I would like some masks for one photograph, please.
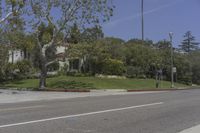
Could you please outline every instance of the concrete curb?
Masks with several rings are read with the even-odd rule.
[[[175,91],[188,90],[196,89],[198,88],[188,87],[190,88],[187,87],[185,88],[180,88],[166,89],[134,89],[132,90],[128,89],[127,92],[139,92],[152,91]]]
[[[60,88],[54,89],[38,90],[31,88],[1,88],[0,86],[0,89],[5,90],[21,91],[41,91],[46,92],[44,91],[49,92],[75,92],[79,93],[88,92],[95,92],[99,93],[104,92],[147,92],[152,91],[150,92],[169,91],[176,91],[185,90],[198,89],[198,87],[189,87],[183,88],[167,89],[58,89]]]
[[[54,92],[92,92],[88,89],[49,89],[45,90],[38,90],[41,91]]]
[[[94,90],[90,90],[90,92],[127,92],[127,90],[125,89],[92,89]]]

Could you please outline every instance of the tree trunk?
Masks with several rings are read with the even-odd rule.
[[[39,87],[39,89],[44,90],[46,87],[46,77],[43,73],[42,75],[42,71],[41,73]]]
[[[42,54],[41,56],[41,60],[40,73],[40,78],[39,89],[43,90],[46,89],[46,84],[47,70],[46,63],[46,59]]]

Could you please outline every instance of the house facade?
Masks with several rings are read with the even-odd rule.
[[[56,61],[58,61],[59,65],[59,70],[62,70],[66,65],[68,70],[66,71],[73,72],[80,72],[81,70],[81,68],[83,64],[83,60],[78,58],[75,58],[71,59],[66,57],[66,52],[68,48],[68,47],[67,43],[66,45],[57,46],[56,48],[56,52],[55,57],[56,55]],[[26,59],[30,60],[30,54],[23,50],[17,49],[13,50],[10,50],[9,53],[9,58],[8,62],[11,63],[16,63],[22,61]]]
[[[18,49],[14,50],[9,50],[9,58],[8,62],[11,63],[16,63],[25,59],[30,58],[28,56],[30,55],[25,54],[27,53],[22,50],[16,50]]]
[[[73,58],[73,59],[66,57],[66,52],[68,48],[68,45],[61,45],[63,46],[58,46],[56,49],[57,53],[56,51],[56,58],[59,63],[59,70],[60,70],[66,66],[68,67],[68,71],[71,72],[80,72],[81,70],[81,68],[83,64],[83,60],[78,58]]]

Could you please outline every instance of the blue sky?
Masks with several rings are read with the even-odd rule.
[[[188,30],[192,31],[193,35],[196,37],[197,41],[200,41],[200,0],[144,0],[145,24],[145,37],[154,41],[162,40],[164,39],[168,39],[168,33],[173,31],[174,35],[174,45],[178,46],[183,39],[183,34]],[[141,0],[113,0],[116,7],[115,12],[114,10],[114,15],[109,22],[103,24],[103,30],[106,36],[110,36],[117,37],[127,40],[134,38],[141,38],[141,19],[140,14]]]

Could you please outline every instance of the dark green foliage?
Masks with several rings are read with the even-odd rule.
[[[32,68],[32,66],[30,62],[31,61],[25,60],[18,62],[14,65],[16,65],[16,69],[19,69],[20,74],[24,74],[25,75],[30,73]]]
[[[56,48],[56,46],[50,46],[52,47],[48,47],[46,51],[46,60],[49,61],[55,60],[56,56],[55,56],[57,51]]]
[[[114,59],[107,59],[101,64],[103,65],[102,68],[101,72],[102,74],[111,75],[122,75],[124,74],[126,69],[125,68],[124,63],[122,61]]]
[[[192,82],[191,83],[192,78],[190,74],[186,74],[188,75],[185,75],[179,78],[178,82],[181,83],[188,85],[193,85],[191,84]]]
[[[192,82],[200,85],[200,51],[198,50],[193,52],[188,55],[189,57],[188,58],[190,59],[188,59],[190,62],[192,74]]]
[[[103,38],[104,38],[104,34],[101,27],[100,26],[96,26],[92,28],[89,28],[85,29],[81,35],[81,40],[80,38],[81,42],[94,43],[94,42]]]
[[[55,62],[53,63],[48,66],[47,67],[47,68],[49,72],[54,71],[58,71],[59,69],[59,62]]]
[[[8,63],[6,68],[5,71],[5,80],[14,79],[16,74],[15,74],[14,70],[15,72],[16,66],[17,65],[10,63]]]
[[[126,65],[128,66],[132,66],[140,69],[140,74],[148,76],[149,74],[152,78],[153,74],[153,71],[157,70],[155,69],[160,69],[162,66],[161,60],[162,60],[161,56],[159,55],[159,51],[153,48],[149,45],[135,43],[136,42],[129,41],[129,42],[125,44],[126,48]],[[136,74],[137,76],[137,73]]]
[[[192,81],[197,84],[200,85],[200,64],[195,64],[194,66],[193,64],[192,70],[193,76],[192,77]]]
[[[7,66],[8,60],[8,48],[0,43],[0,81],[2,81],[6,79],[6,75],[5,71]]]
[[[188,53],[192,52],[193,51],[198,50],[199,46],[200,43],[199,43],[195,41],[195,37],[192,35],[191,31],[189,31],[185,33],[184,38],[184,39],[181,45],[179,45],[180,49],[185,52]]]
[[[59,81],[55,83],[50,85],[49,87],[54,88],[71,89],[95,89],[94,85],[91,83],[86,83],[74,81]]]
[[[153,41],[152,40],[148,40],[148,39],[143,41],[139,39],[132,39],[126,42],[129,44],[131,43],[134,44],[139,44],[143,45],[141,44],[148,46],[152,46],[153,45]]]
[[[140,67],[129,66],[127,67],[126,76],[129,78],[137,78],[142,77],[140,76],[144,74],[144,73]]]
[[[70,34],[67,40],[68,42],[68,43],[72,44],[76,44],[80,42],[81,40],[81,33],[77,24],[75,23],[71,29],[70,32]]]
[[[67,41],[72,44],[77,44],[79,41],[79,34],[78,27],[84,29],[86,25],[98,25],[102,22],[108,21],[111,16],[113,12],[113,8],[112,1],[108,0],[80,0],[76,1],[72,0],[58,0],[54,1],[50,0],[31,0],[29,5],[27,3],[27,9],[30,15],[25,18],[26,20],[29,16],[32,21],[32,25],[33,31],[35,31],[38,49],[38,57],[40,61],[38,62],[40,71],[41,72],[40,77],[40,88],[43,89],[46,87],[47,66],[53,62],[47,60],[47,52],[48,48],[54,46],[59,43],[62,42],[62,43]],[[55,9],[60,15],[55,16]],[[62,34],[65,36],[60,37],[60,34]],[[68,38],[70,34],[70,40]]]
[[[6,79],[4,80],[8,80],[13,79],[11,80],[18,79],[23,79],[30,78],[33,71],[33,68],[30,62],[31,61],[24,60],[22,61],[15,63],[17,64],[8,63],[7,66],[5,70],[5,75]]]
[[[185,55],[175,54],[174,65],[176,66],[177,70],[177,78],[178,82],[181,82],[187,84],[191,84],[192,76],[192,74],[190,72],[190,63],[188,59],[187,60],[187,55]]]
[[[67,64],[64,64],[64,67],[61,68],[61,70],[59,70],[58,75],[67,75],[67,74],[69,67]]]
[[[45,44],[50,42],[53,36],[53,26],[51,24],[47,25],[45,23],[41,23],[38,28],[39,34],[38,33],[38,38],[41,43],[41,44]]]

